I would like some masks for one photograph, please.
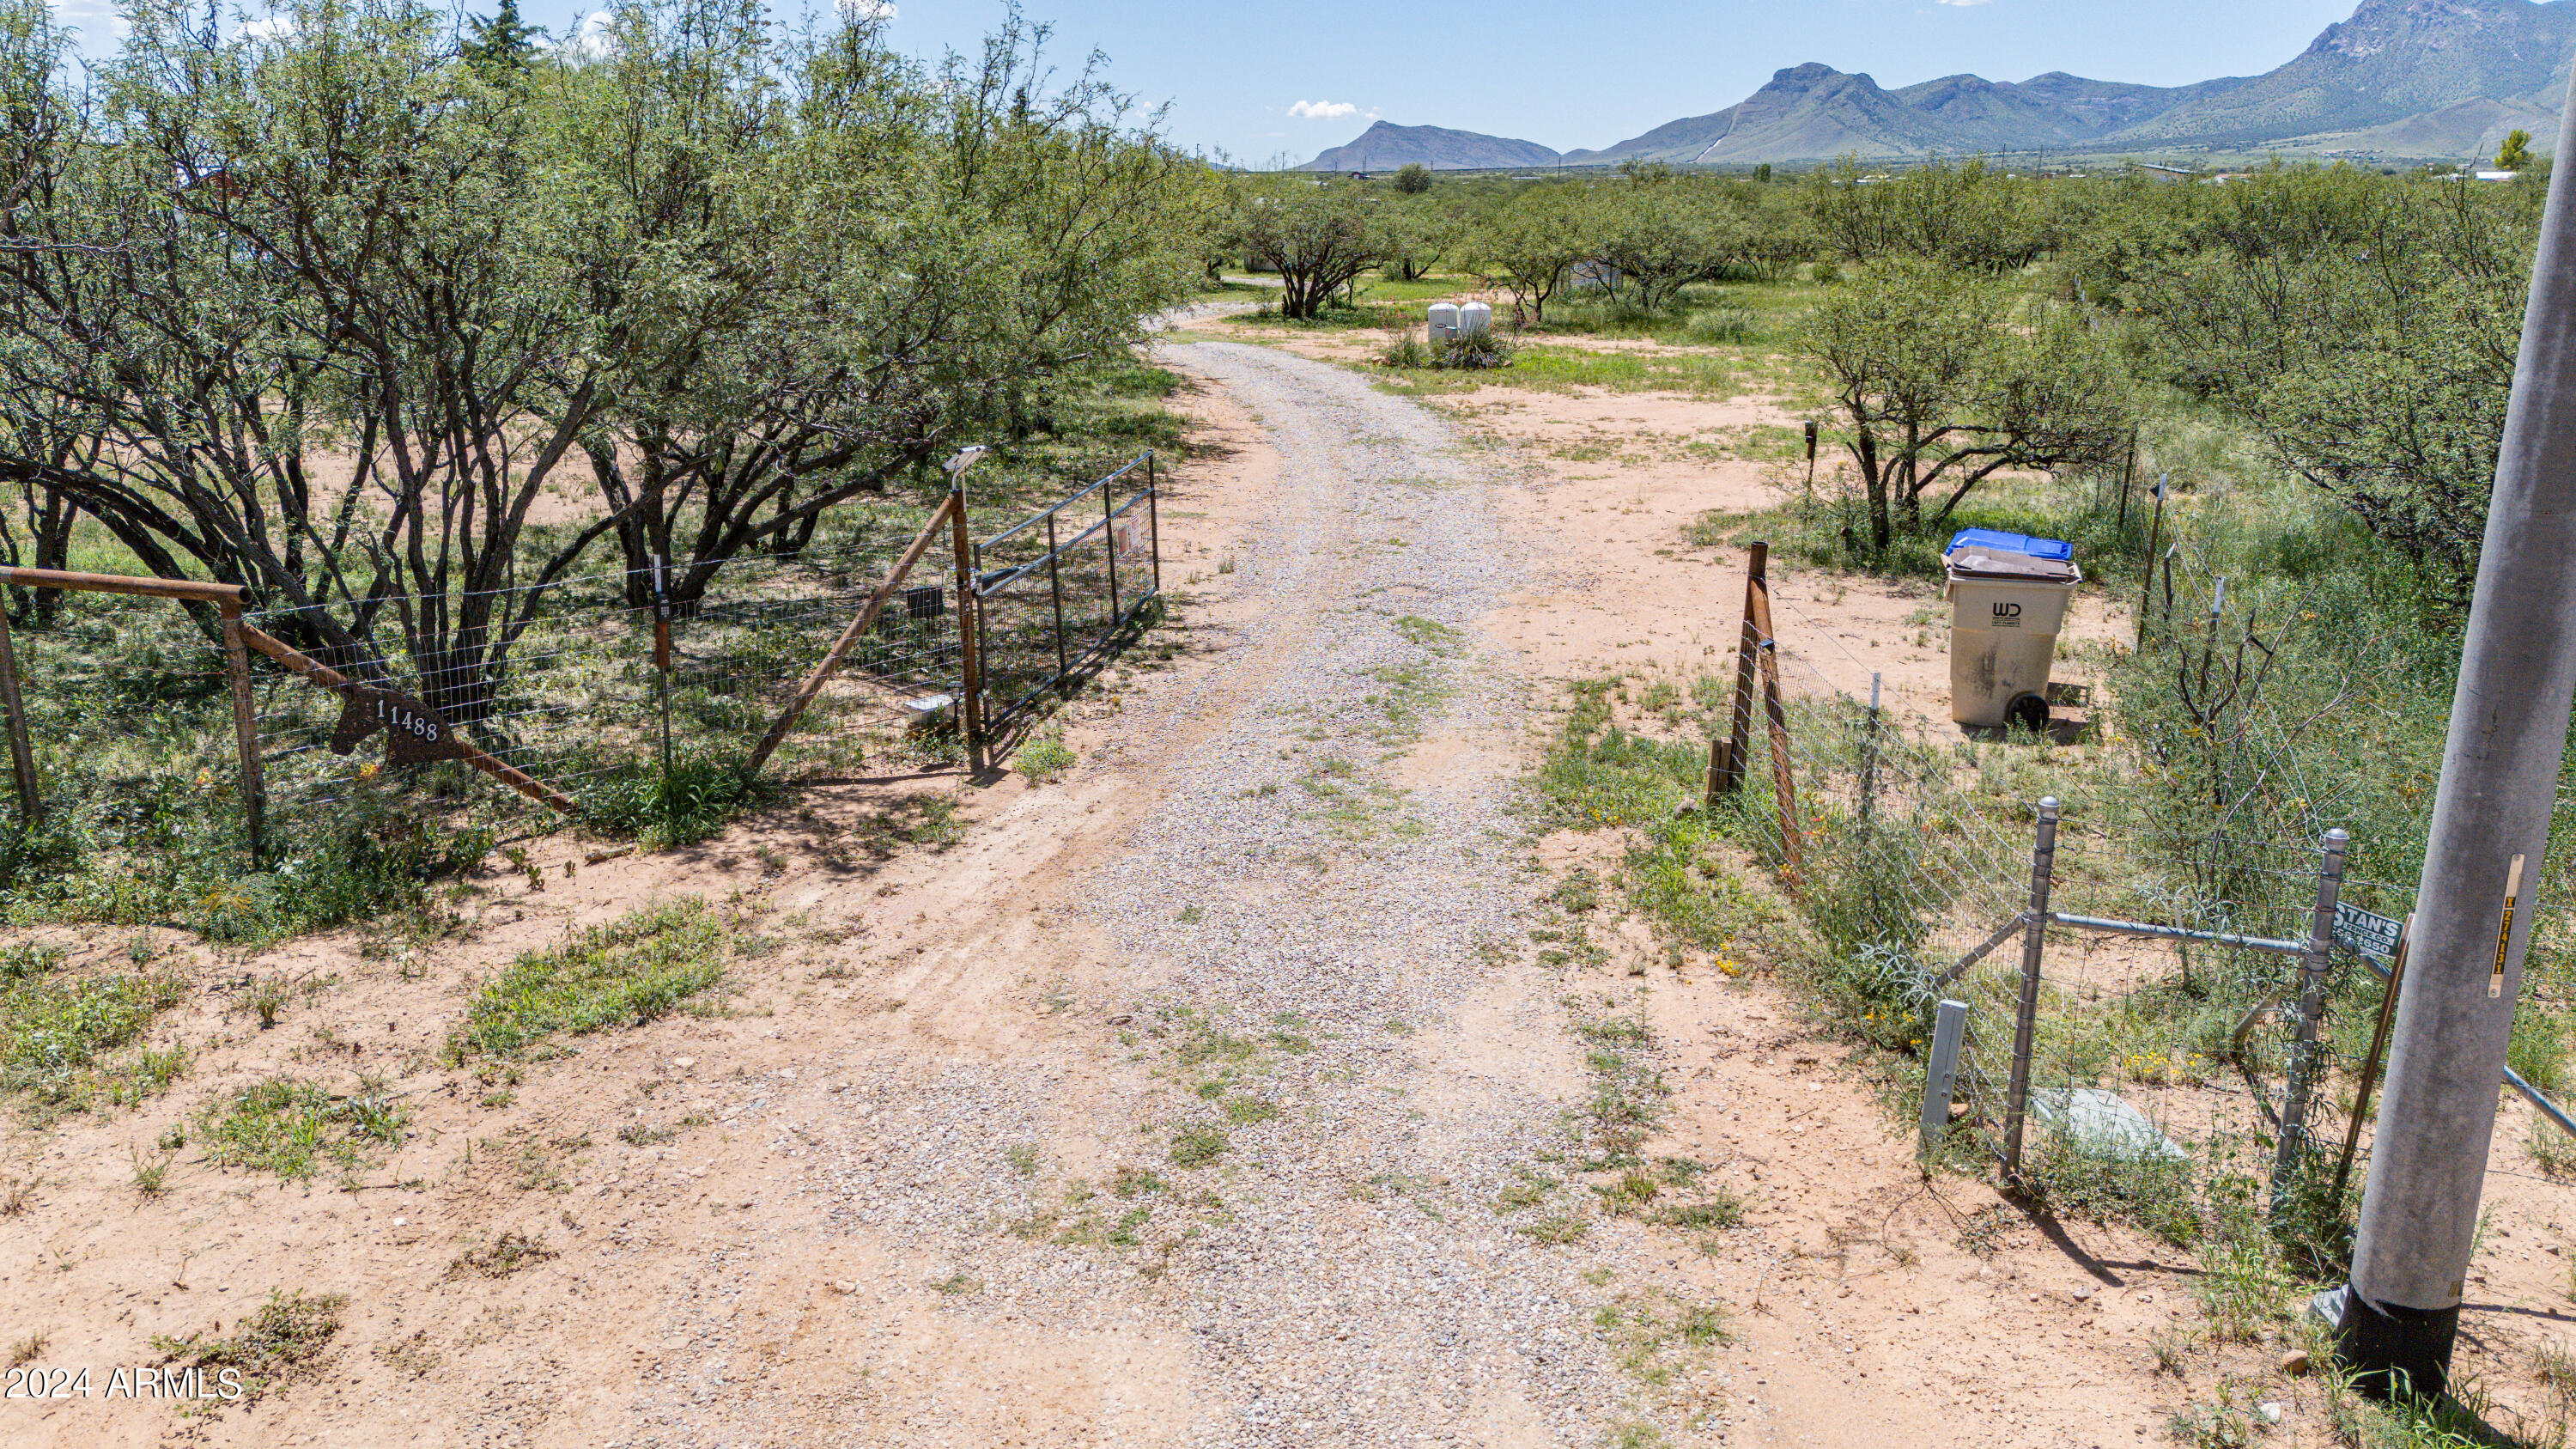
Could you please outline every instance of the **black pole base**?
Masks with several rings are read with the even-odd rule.
[[[2458,1327],[2459,1307],[2430,1310],[2370,1303],[2350,1283],[2314,1296],[2308,1311],[2335,1330],[2338,1359],[2354,1376],[2354,1387],[2368,1397],[2382,1402],[2396,1398],[2439,1396],[2447,1390],[2447,1374]]]

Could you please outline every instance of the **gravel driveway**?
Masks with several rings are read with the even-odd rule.
[[[1521,1426],[1546,1443],[1590,1441],[1621,1390],[1568,1291],[1582,1250],[1539,1247],[1493,1210],[1516,1165],[1556,1137],[1564,1103],[1515,1068],[1462,1039],[1461,1002],[1492,1001],[1549,1055],[1563,1054],[1549,983],[1504,962],[1528,888],[1509,748],[1526,710],[1521,684],[1477,636],[1474,622],[1522,584],[1526,564],[1485,503],[1497,481],[1461,453],[1446,423],[1345,370],[1252,345],[1200,342],[1179,356],[1260,416],[1282,456],[1280,516],[1242,565],[1270,623],[1225,684],[1230,724],[1173,766],[1179,780],[1134,854],[1106,873],[1099,923],[1129,941],[1154,996],[1214,1018],[1234,1040],[1267,1038],[1259,1090],[1285,1110],[1262,1130],[1229,1129],[1263,1168],[1178,1265],[1197,1348],[1196,1445],[1488,1443]],[[1480,743],[1429,774],[1397,769],[1425,741]]]
[[[1603,1267],[1639,1257],[1637,1229],[1584,1211],[1589,1189],[1567,1182],[1568,1118],[1591,1090],[1560,999],[1568,983],[1524,961],[1525,907],[1541,882],[1513,805],[1529,706],[1526,687],[1475,621],[1523,586],[1529,568],[1489,501],[1509,487],[1436,417],[1345,370],[1252,345],[1195,341],[1163,352],[1258,416],[1281,457],[1273,507],[1237,552],[1239,597],[1257,607],[1214,668],[1138,699],[1122,720],[1123,770],[1154,775],[1155,800],[1120,849],[1046,907],[1097,959],[1066,1001],[1069,1046],[1001,1055],[856,1052],[836,1064],[847,1093],[796,1129],[817,1160],[801,1176],[843,1234],[887,1247],[881,1284],[850,1284],[847,1354],[863,1375],[824,1442],[858,1444],[1593,1445],[1640,1409],[1592,1315],[1618,1293]],[[688,1441],[772,1440],[809,1415],[723,1402],[729,1336],[719,1304],[692,1365],[653,1417]],[[693,1306],[731,1275],[715,1263]]]

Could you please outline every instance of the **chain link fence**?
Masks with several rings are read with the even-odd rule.
[[[2275,1205],[2335,1177],[2370,1073],[2384,978],[2351,942],[2391,932],[2412,906],[2412,886],[2348,871],[2322,804],[2333,798],[2250,689],[2260,661],[2238,672],[2231,643],[2204,611],[2222,586],[2179,571],[2174,616],[2202,626],[2173,657],[2194,676],[2217,681],[2179,731],[2230,753],[2222,780],[2289,780],[2284,811],[2214,790],[2194,814],[2158,802],[2199,800],[2200,781],[2103,776],[2054,823],[2042,870],[2042,787],[2065,752],[2105,748],[2100,720],[2062,721],[2048,732],[1937,740],[1908,731],[1876,704],[1834,684],[1781,634],[1810,647],[1838,648],[1833,632],[1769,596],[1757,563],[1739,667],[1712,745],[1708,808],[1757,860],[1806,930],[1807,979],[1843,1026],[1916,1062],[1937,1102],[1925,1111],[1930,1149],[1957,1164],[2052,1176],[2051,1191],[2077,1196],[2170,1174],[2172,1211],[2188,1211],[2185,1182],[2251,1184]],[[1947,1093],[1937,1082],[1940,1002],[1967,1006]],[[2206,759],[2159,756],[2145,741],[2121,740],[2120,771],[2197,769]],[[2240,715],[2206,708],[2233,679],[2251,706]]]

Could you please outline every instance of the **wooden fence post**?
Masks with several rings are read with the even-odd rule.
[[[1788,723],[1777,658],[1777,648],[1769,606],[1767,579],[1759,579],[1759,587],[1752,591],[1753,625],[1758,631],[1756,651],[1761,671],[1764,707],[1771,749],[1773,777],[1785,870],[1793,892],[1803,885],[1803,841],[1797,815],[1796,789]],[[1739,774],[1743,767],[1739,756]]]
[[[1747,769],[1759,638],[1755,623],[1755,600],[1765,587],[1768,545],[1764,540],[1749,545],[1746,596],[1740,628],[1728,734],[1723,742],[1713,742],[1709,794],[1712,804],[1717,795],[1732,793],[1740,786]]]
[[[41,818],[43,811],[18,679],[13,646],[5,609],[0,607],[0,704],[4,704],[12,771],[23,823],[32,825]]]

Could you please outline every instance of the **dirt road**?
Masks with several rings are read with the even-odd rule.
[[[1214,1445],[1553,1444],[1586,1440],[1616,1414],[1622,1386],[1574,1298],[1593,1253],[1538,1245],[1490,1210],[1585,1086],[1549,986],[1506,950],[1528,882],[1510,801],[1524,700],[1469,624],[1522,582],[1522,563],[1486,503],[1491,486],[1436,419],[1342,371],[1252,346],[1201,343],[1175,352],[1263,421],[1279,456],[1270,508],[1235,554],[1244,617],[1216,665],[1122,722],[1140,793],[1153,800],[1094,869],[1065,877],[1045,912],[1083,947],[1039,953],[1091,1030],[1075,1029],[1052,1066],[1008,1055],[957,1065],[930,1094],[909,1080],[917,1059],[900,1052],[844,1098],[888,1104],[899,1125],[814,1124],[836,1220],[918,1236],[896,1297],[961,1277],[939,1337],[992,1340],[974,1356],[892,1370],[914,1384],[866,1421],[868,1443],[947,1442],[909,1406],[941,1400],[962,1443],[999,1442],[1004,1423],[1046,1444],[1106,1440]],[[920,983],[991,965],[991,939],[961,942]],[[995,1377],[980,1413],[956,1378],[988,1367]],[[1095,1334],[1128,1345],[1112,1365],[1092,1345]],[[1034,1171],[1013,1170],[1013,1146],[1034,1147]]]
[[[1547,487],[1349,370],[1270,348],[1200,340],[1162,350],[1204,385],[1186,404],[1222,455],[1183,466],[1164,502],[1164,572],[1178,615],[1061,719],[1082,761],[1062,783],[987,782],[961,793],[969,826],[951,847],[853,867],[848,842],[890,791],[945,788],[913,777],[820,788],[704,847],[573,869],[576,841],[478,877],[474,935],[392,955],[327,937],[246,964],[324,982],[270,1032],[227,1015],[235,963],[202,959],[170,1027],[197,1055],[188,1085],[147,1109],[66,1122],[6,1175],[38,1186],[0,1234],[0,1317],[27,1327],[40,1364],[156,1364],[153,1335],[236,1330],[271,1290],[346,1296],[344,1319],[304,1377],[257,1405],[190,1420],[152,1399],[0,1405],[11,1443],[611,1446],[1581,1446],[1949,1443],[1962,1423],[1997,1445],[2125,1445],[2160,1419],[2146,1340],[2181,1314],[2177,1257],[2119,1232],[2025,1224],[1976,1183],[1922,1182],[1873,1094],[1769,987],[1664,966],[1632,927],[1603,962],[1540,965],[1528,936],[1554,860],[1598,838],[1535,840],[1515,809],[1553,656],[1513,648],[1591,588],[1573,512],[1599,502]],[[722,904],[745,933],[722,1012],[566,1040],[567,1052],[482,1078],[436,1057],[465,999],[510,954],[684,893]],[[138,1199],[128,1165],[214,1094],[286,1072],[381,1075],[416,1111],[406,1143],[346,1192],[183,1161],[164,1193]],[[1601,1122],[1626,1111],[1656,1213],[1722,1186],[1743,1201],[1744,1226],[1657,1226],[1597,1158]]]

